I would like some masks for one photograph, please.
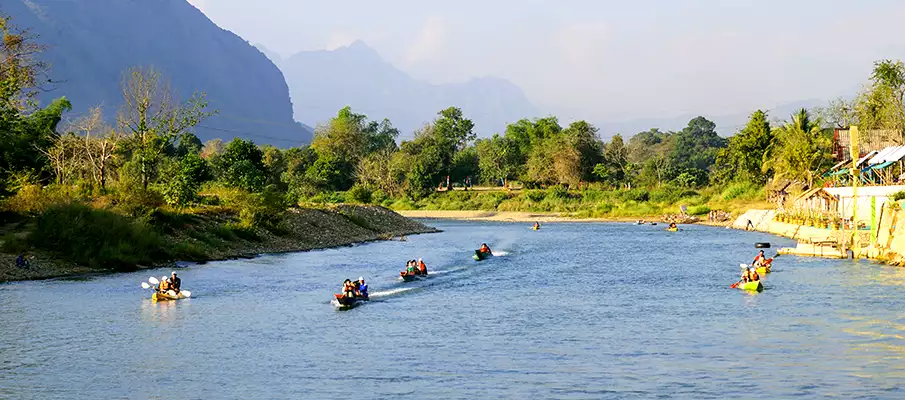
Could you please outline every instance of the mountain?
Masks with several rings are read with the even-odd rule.
[[[4,0],[0,5],[0,12],[12,16],[14,25],[30,29],[48,49],[42,56],[51,64],[50,76],[56,83],[54,89],[43,95],[42,103],[59,96],[68,96],[74,107],[74,114],[84,113],[89,107],[103,105],[108,119],[112,121],[122,101],[120,85],[125,71],[134,66],[153,67],[159,70],[184,100],[196,92],[205,92],[211,109],[219,110],[219,114],[203,122],[195,132],[202,139],[241,137],[282,147],[294,146],[311,141],[311,131],[293,120],[288,87],[279,69],[260,51],[232,32],[219,28],[200,11],[185,0]]]
[[[506,124],[524,118],[537,116],[537,110],[518,87],[507,80],[487,77],[456,84],[435,85],[414,79],[384,60],[378,53],[363,42],[357,41],[350,45],[332,50],[304,51],[279,61],[294,100],[295,119],[317,123],[325,122],[337,114],[338,110],[348,105],[355,111],[376,120],[387,118],[399,129],[403,138],[410,138],[415,130],[434,119],[439,111],[451,106],[459,107],[475,124],[475,132],[482,136],[504,131]]]

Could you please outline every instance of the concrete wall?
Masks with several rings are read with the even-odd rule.
[[[870,186],[858,187],[858,197],[857,201],[858,209],[858,219],[869,224],[871,213],[871,197],[875,198],[875,211],[878,218],[885,204],[894,193],[905,190],[905,186],[899,185],[894,186]],[[824,190],[831,195],[836,196],[839,200],[837,211],[839,214],[847,218],[853,215],[852,208],[854,202],[853,187],[824,188]]]

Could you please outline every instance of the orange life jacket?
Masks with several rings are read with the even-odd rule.
[[[425,262],[424,264],[422,260],[419,264],[419,269],[422,273],[426,273],[426,267]]]

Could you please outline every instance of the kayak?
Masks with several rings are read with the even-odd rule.
[[[479,250],[475,250],[475,252],[473,256],[473,259],[477,261],[481,261],[491,257],[493,257],[493,256],[492,252],[482,252]]]
[[[770,273],[771,272],[771,268],[768,266],[764,266],[766,267],[760,267],[756,268],[756,270],[757,274],[761,275],[765,275]]]
[[[157,301],[165,301],[178,300],[188,298],[182,291],[178,295],[173,290],[165,292],[154,292],[152,295],[152,300],[156,302]]]
[[[677,226],[676,228],[665,228],[666,231],[673,232],[677,232],[678,230]]]
[[[762,281],[754,281],[752,282],[742,283],[738,285],[738,289],[750,291],[755,291],[759,292],[764,290],[763,286],[761,282]]]
[[[408,282],[410,282],[418,279],[419,278],[426,278],[427,274],[419,274],[421,273],[413,274],[409,274],[406,272],[402,271],[401,273],[400,271],[400,277],[403,281]]]
[[[335,298],[331,303],[338,309],[350,309],[355,307],[370,299],[364,297],[360,297],[348,298],[341,294],[334,294]]]

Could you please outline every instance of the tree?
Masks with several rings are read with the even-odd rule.
[[[715,161],[718,150],[726,146],[726,139],[719,137],[715,130],[716,124],[700,116],[691,120],[687,127],[673,135],[675,140],[670,157],[672,168],[679,173],[684,172],[697,176],[706,176],[708,171]],[[707,183],[705,179],[697,184]]]
[[[871,85],[862,90],[855,102],[855,117],[862,128],[866,129],[889,130],[893,132],[893,139],[901,143],[905,142],[905,64],[901,61],[881,60],[874,63],[874,69],[871,76]]]
[[[164,189],[164,199],[168,204],[176,206],[184,206],[197,199],[197,193],[203,182],[207,181],[210,177],[210,170],[206,161],[200,157],[199,153],[191,152],[180,158],[173,171],[168,175],[168,179]]]
[[[578,154],[578,175],[579,181],[589,181],[594,179],[593,169],[598,164],[604,160],[602,152],[603,146],[597,134],[598,130],[595,126],[585,121],[581,120],[570,124],[568,128],[562,131],[567,146],[572,148]],[[618,140],[621,147],[621,135]]]
[[[724,183],[734,181],[754,183],[760,185],[766,183],[770,171],[764,171],[762,167],[765,153],[773,140],[773,134],[767,117],[767,113],[761,110],[757,110],[751,116],[746,126],[738,133],[729,139],[728,146],[719,150],[716,160],[715,180]]]
[[[762,171],[774,170],[774,179],[789,179],[804,182],[810,187],[813,185],[815,174],[831,160],[831,141],[829,136],[821,127],[819,119],[813,121],[806,109],[800,109],[786,124],[775,130],[775,138],[766,151]]]
[[[235,138],[227,144],[222,154],[215,158],[213,162],[217,171],[218,178],[225,186],[239,188],[251,192],[261,192],[267,182],[267,171],[263,161],[263,153],[252,141]]]
[[[518,171],[520,159],[520,152],[516,142],[506,137],[495,134],[491,138],[478,140],[475,144],[482,178],[486,181],[500,179],[504,179],[504,186],[509,179],[513,178]]]
[[[102,191],[106,189],[107,178],[111,173],[111,163],[115,157],[120,137],[114,129],[104,123],[103,114],[101,107],[95,107],[90,109],[88,114],[74,121],[69,127],[70,131],[80,136],[84,151],[85,164],[93,181]]]
[[[49,69],[48,65],[39,58],[46,46],[36,43],[36,36],[29,31],[19,29],[12,24],[12,18],[0,14],[0,71],[0,119],[7,119],[12,115],[34,111],[37,107],[37,98],[42,84],[41,79]]]
[[[185,104],[177,100],[168,83],[162,81],[160,73],[154,69],[132,68],[127,72],[122,85],[124,104],[120,111],[118,122],[120,129],[128,138],[128,144],[131,155],[137,164],[140,181],[143,189],[147,190],[148,186],[157,176],[157,169],[167,149],[171,147],[175,139],[191,129],[203,120],[216,112],[205,112],[207,105],[203,94],[196,93]]]

